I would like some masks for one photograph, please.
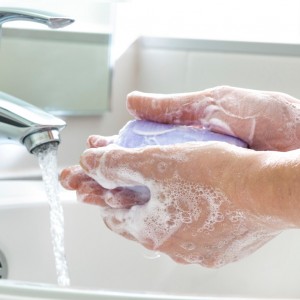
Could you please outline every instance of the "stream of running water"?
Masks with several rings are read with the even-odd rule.
[[[38,159],[41,170],[50,209],[50,229],[51,235],[57,275],[57,281],[59,286],[63,286],[65,287],[70,285],[70,281],[64,246],[64,221],[63,208],[59,196],[58,168],[57,167],[57,155],[58,143],[48,143],[36,148],[34,153]]]

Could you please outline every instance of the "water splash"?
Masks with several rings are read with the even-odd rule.
[[[56,268],[58,285],[61,286],[70,286],[70,281],[64,246],[64,220],[63,209],[59,197],[59,184],[58,179],[57,156],[58,143],[48,143],[38,147],[33,153],[37,156],[42,173],[45,188],[50,208],[50,229],[52,240]]]

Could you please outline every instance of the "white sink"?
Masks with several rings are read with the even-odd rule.
[[[239,262],[217,269],[207,269],[197,265],[180,265],[175,263],[166,256],[153,259],[149,258],[149,252],[134,242],[128,241],[109,231],[102,222],[98,207],[77,203],[73,192],[62,191],[61,198],[63,202],[65,215],[65,245],[71,280],[71,288],[60,288],[56,286],[56,276],[49,229],[48,206],[41,181],[0,181],[0,249],[6,257],[8,268],[8,280],[0,279],[0,299],[29,299],[36,297],[40,299],[169,299],[195,297],[200,300],[208,297],[225,298],[260,298],[300,299],[300,240],[299,231],[293,230],[284,233],[251,256]]]

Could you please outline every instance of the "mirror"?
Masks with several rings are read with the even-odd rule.
[[[99,115],[109,109],[111,70],[110,54],[113,23],[113,16],[114,4],[109,1],[89,1],[83,3],[75,4],[68,1],[61,1],[55,5],[54,1],[30,1],[26,3],[26,7],[57,12],[75,19],[75,23],[63,29],[51,30],[45,26],[37,23],[16,21],[3,24],[0,51],[0,91],[10,94],[57,115]],[[24,7],[19,1],[9,1],[9,6]],[[0,7],[6,7],[4,2]]]

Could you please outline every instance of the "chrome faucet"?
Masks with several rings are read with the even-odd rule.
[[[20,21],[18,20],[35,22],[44,24],[53,29],[61,28],[69,25],[75,21],[70,18],[64,17],[55,13],[25,8],[0,8],[0,25],[6,22],[13,21]]]
[[[59,132],[65,127],[66,123],[62,120],[24,101],[2,92],[0,92],[0,143],[19,143],[25,146],[30,153],[38,146],[51,142],[60,143],[60,136]],[[13,8],[0,8],[0,31],[1,29],[1,25],[6,22],[20,20],[27,20],[44,24],[51,28],[60,28],[68,25],[74,22],[75,20],[47,12],[29,9]]]

